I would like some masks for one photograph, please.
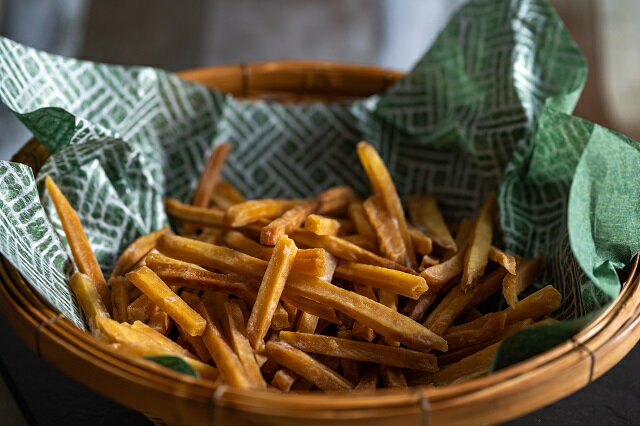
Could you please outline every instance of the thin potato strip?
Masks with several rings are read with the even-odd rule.
[[[296,243],[310,247],[317,247],[325,249],[328,252],[339,258],[350,261],[375,265],[410,273],[414,272],[413,270],[362,248],[342,238],[333,236],[322,236],[304,231],[297,231],[290,236]]]
[[[289,291],[285,288],[282,297],[285,300],[289,302],[294,306],[302,311],[316,316],[330,323],[341,324],[340,318],[338,317],[334,308],[327,306],[313,300],[303,297],[296,293]]]
[[[291,271],[283,294],[295,294],[337,310],[368,326],[382,335],[399,341],[414,349],[420,350],[433,348],[446,351],[446,341],[420,324],[374,301],[311,276],[295,271]],[[234,273],[247,274],[256,277],[263,277],[268,263],[228,248],[208,244],[173,235],[165,235],[160,240],[159,248],[162,252],[189,262]]]
[[[165,335],[167,334],[171,325],[171,320],[167,313],[161,311],[157,311],[150,317],[148,325],[160,334]]]
[[[420,274],[425,279],[427,283],[433,291],[444,286],[463,271],[465,253],[468,238],[471,231],[471,222],[463,220],[459,228],[455,241],[458,251],[454,253],[444,261],[423,270]]]
[[[268,219],[280,216],[285,212],[299,204],[301,200],[265,199],[260,200],[252,200],[237,204],[228,208],[224,217],[225,224],[232,227],[241,227],[257,221],[261,219]]]
[[[401,236],[394,223],[391,216],[385,209],[385,205],[380,194],[377,194],[368,198],[363,204],[365,213],[371,225],[375,231],[380,252],[387,258],[397,263],[403,263],[408,253]],[[413,251],[409,256],[414,257]]]
[[[209,208],[192,206],[182,203],[177,200],[170,198],[165,198],[165,209],[168,215],[183,222],[183,223],[204,226],[224,226],[225,211],[218,208]]]
[[[304,223],[304,230],[314,233],[318,235],[328,235],[337,236],[341,229],[341,225],[338,220],[322,216],[321,215],[311,214],[306,219]]]
[[[212,204],[216,206],[225,210],[233,205],[241,203],[247,201],[242,194],[232,184],[227,181],[221,180],[216,185],[213,193],[211,197]]]
[[[155,246],[159,237],[170,230],[168,227],[164,227],[159,230],[140,237],[132,242],[119,257],[114,266],[110,275],[110,279],[119,276],[121,276],[133,269],[135,265],[139,263]]]
[[[191,336],[187,333],[177,324],[177,329],[184,340],[188,343],[195,353],[198,358],[205,362],[209,361],[211,359],[210,355],[203,342],[201,336]],[[193,293],[184,291],[180,294],[183,299],[191,308],[195,310],[200,301],[200,297]]]
[[[369,144],[361,141],[357,146],[358,155],[375,193],[379,193],[387,212],[393,219],[404,245],[405,252],[403,265],[404,264],[412,269],[416,267],[412,241],[410,237],[404,212],[394,184],[387,168],[375,149]]]
[[[228,231],[223,238],[224,243],[228,246],[251,256],[265,260],[267,260],[271,257],[273,249],[269,247],[265,247],[257,242],[238,231]]]
[[[72,275],[70,282],[70,287],[79,303],[91,331],[95,334],[99,333],[97,321],[97,317],[110,318],[109,314],[98,292],[95,284],[91,278],[84,274],[77,272]]]
[[[416,195],[409,198],[408,203],[409,211],[412,223],[428,235],[432,239],[434,243],[443,248],[450,250],[457,251],[457,246],[445,222],[435,197],[432,195]]]
[[[463,324],[459,326],[450,327],[443,336],[447,341],[450,352],[461,348],[489,340],[497,335],[504,329],[507,316],[506,312],[497,312],[488,314],[470,323]]]
[[[302,312],[298,319],[296,327],[296,331],[303,333],[314,333],[316,329],[318,323],[319,317],[306,312]]]
[[[491,246],[488,253],[488,257],[490,261],[497,263],[503,267],[509,274],[516,274],[516,261],[515,257],[508,255],[501,250],[493,246]]]
[[[200,176],[191,204],[197,207],[208,207],[210,203],[213,193],[219,178],[226,159],[231,150],[231,145],[227,143],[221,143],[214,147]]]
[[[337,186],[324,191],[317,195],[315,199],[319,204],[317,211],[318,214],[323,215],[329,214],[338,215],[344,212],[350,202],[355,199],[355,195],[352,189],[347,186]]]
[[[364,249],[373,252],[377,252],[377,242],[375,238],[375,235],[371,238],[358,234],[348,235],[341,237],[346,241]]]
[[[241,309],[238,304],[231,302],[226,302],[224,305],[225,314],[223,317],[223,327],[230,343],[244,368],[247,376],[256,388],[266,388],[266,383],[263,377],[255,357],[254,352],[248,339],[246,334],[245,321]]]
[[[342,375],[353,384],[356,385],[360,382],[360,377],[361,363],[356,360],[350,359],[342,358],[340,359],[341,369]],[[340,329],[337,334],[337,338],[349,340],[352,340],[352,334],[351,330],[347,329]]]
[[[518,301],[518,295],[523,291],[541,274],[544,267],[544,257],[538,257],[536,258],[525,261],[518,262],[514,274],[511,273],[505,276],[503,283],[503,295],[507,303],[511,306],[515,306]]]
[[[297,248],[294,242],[285,235],[279,238],[263,277],[253,309],[247,323],[247,334],[253,348],[258,349],[271,323],[272,318],[290,272],[297,252]]]
[[[388,291],[392,293],[416,299],[428,289],[425,279],[420,276],[372,265],[342,261],[338,265],[335,271],[335,277],[353,282],[367,285]]]
[[[152,270],[144,266],[133,272],[127,273],[126,277],[148,297],[161,310],[165,312],[188,333],[193,336],[201,335],[206,325],[205,320],[168,287]]]
[[[260,243],[264,245],[274,246],[281,236],[290,234],[293,231],[301,227],[305,220],[312,212],[316,210],[318,206],[318,202],[314,200],[304,202],[293,207],[282,214],[279,218],[275,219],[262,229],[260,237]]]
[[[397,304],[398,300],[397,295],[389,291],[380,289],[378,291],[378,302],[381,304],[394,311],[397,311]],[[383,336],[383,339],[387,345],[394,346],[399,346],[401,342],[388,336]]]
[[[378,373],[379,369],[378,366],[374,366],[365,366],[360,380],[355,389],[358,390],[369,390],[377,388],[378,378]]]
[[[73,208],[50,176],[45,177],[45,185],[62,224],[64,232],[71,250],[75,264],[78,269],[78,271],[88,276],[93,282],[108,312],[111,312],[111,296],[98,262],[92,250],[77,213]]]
[[[482,289],[486,287],[495,287],[497,282],[499,286],[506,272],[502,269],[498,269],[480,280],[475,287],[466,292],[461,283],[455,286],[436,307],[429,315],[423,325],[438,335],[442,335],[459,315],[464,311],[477,293]]]
[[[352,328],[352,334],[356,339],[371,342],[375,339],[376,333],[370,328],[358,321],[355,321]],[[377,297],[372,287],[356,283],[354,283],[354,292],[358,294],[366,297],[373,301],[377,301]]]
[[[208,310],[204,303],[200,302],[197,307],[197,311],[206,322],[206,326],[202,336],[202,340],[223,377],[226,383],[233,387],[244,388],[248,388],[252,387],[252,383],[247,376],[241,363],[232,349],[225,340],[221,331],[218,323]]]
[[[425,377],[423,383],[438,386],[462,382],[488,373],[496,353],[500,345],[500,341],[479,351],[453,364],[447,366],[432,375]]]
[[[427,292],[421,295],[417,300],[413,300],[409,302],[408,308],[406,311],[406,315],[415,321],[421,322],[426,312],[433,304],[437,299],[439,295],[440,291],[435,291],[433,292]]]
[[[478,309],[474,307],[469,309],[463,314],[458,317],[458,320],[462,323],[468,323],[473,321],[483,316],[483,315]]]
[[[516,322],[529,318],[535,320],[541,318],[554,311],[560,306],[562,300],[562,296],[553,286],[548,285],[520,301],[513,306],[508,308],[504,311],[507,315],[506,324],[510,325]]]
[[[280,331],[279,339],[303,351],[346,359],[376,363],[401,368],[409,368],[422,371],[437,371],[436,357],[434,355],[403,348],[342,338],[316,334],[309,334],[287,331]]]
[[[468,246],[465,254],[462,280],[461,280],[463,288],[467,290],[473,286],[475,282],[483,276],[486,267],[488,263],[489,252],[493,235],[493,218],[496,208],[496,193],[491,193],[487,197],[482,207],[474,224],[469,240]]]
[[[421,272],[432,266],[434,266],[440,263],[439,259],[427,254],[425,254],[422,258],[422,259],[418,268],[418,271]]]
[[[430,237],[429,237],[424,233],[420,230],[412,226],[409,227],[409,232],[416,254],[423,256],[429,255],[432,251],[433,247],[433,243]]]
[[[285,343],[271,341],[266,344],[266,353],[269,358],[292,371],[323,390],[330,391],[344,391],[353,389],[353,385],[347,380],[323,364],[301,351]]]
[[[128,292],[131,285],[125,277],[120,276],[116,276],[109,279],[108,284],[111,290],[112,313],[113,319],[119,322],[127,322],[127,308],[129,304],[129,297]]]
[[[358,201],[354,201],[349,203],[348,210],[348,215],[351,220],[358,235],[359,235],[368,240],[375,240],[376,236],[375,232],[365,214],[362,202]]]
[[[131,323],[138,321],[147,322],[151,316],[157,309],[156,305],[146,294],[142,294],[130,304],[126,309],[127,321]]]
[[[408,386],[405,377],[403,373],[399,368],[391,367],[385,365],[381,365],[379,369],[381,377],[385,387],[392,388],[405,388]]]
[[[271,384],[278,389],[284,392],[289,392],[294,384],[299,378],[299,376],[291,371],[285,368],[278,370],[274,375]]]

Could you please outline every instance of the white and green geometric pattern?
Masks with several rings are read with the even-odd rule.
[[[612,247],[610,235],[615,231],[607,224],[613,211],[601,207],[593,189],[607,190],[609,205],[618,195],[618,205],[628,205],[609,177],[596,170],[597,156],[602,154],[601,138],[631,157],[629,141],[570,115],[586,79],[585,61],[547,0],[471,0],[454,15],[427,53],[405,77],[382,94],[347,103],[286,105],[239,100],[156,69],[105,65],[50,55],[0,37],[0,98],[54,154],[39,172],[38,181],[50,174],[76,208],[103,270],[108,273],[118,253],[136,236],[159,228],[167,222],[161,199],[166,195],[188,201],[210,150],[216,143],[228,140],[234,147],[223,174],[249,198],[307,196],[333,185],[349,184],[365,195],[369,189],[355,152],[355,144],[365,138],[377,148],[392,173],[401,195],[424,192],[437,193],[449,222],[474,213],[489,190],[498,190],[504,241],[511,252],[523,255],[545,254],[550,266],[541,283],[552,282],[566,297],[560,313],[563,318],[580,316],[606,303],[618,291],[611,274],[640,246],[629,234],[640,230],[633,221]],[[33,177],[24,169],[3,162],[0,186],[4,190],[0,205],[4,227],[12,229],[0,242],[0,249],[54,307],[80,322],[64,283],[64,264],[71,258],[56,214],[45,193],[42,210],[35,197]],[[40,231],[32,235],[13,206],[30,205],[40,218],[48,217],[52,225],[42,222]],[[632,183],[636,176],[626,169],[627,176],[614,175]],[[29,269],[38,258],[43,266]],[[583,215],[599,215],[596,221]],[[587,162],[582,152],[591,152]]]

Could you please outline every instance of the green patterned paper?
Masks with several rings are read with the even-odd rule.
[[[188,201],[210,150],[217,143],[228,140],[234,147],[223,174],[249,198],[307,196],[333,185],[349,184],[365,195],[369,188],[355,151],[355,144],[364,138],[373,144],[385,159],[402,195],[428,191],[437,194],[449,221],[473,214],[489,191],[498,190],[504,242],[512,253],[526,255],[545,254],[550,265],[539,285],[551,282],[565,295],[559,317],[578,318],[609,302],[620,288],[614,274],[640,247],[637,219],[623,220],[635,213],[634,170],[640,158],[633,142],[570,115],[585,82],[586,63],[551,6],[544,0],[471,0],[453,16],[429,50],[405,77],[383,93],[353,102],[297,105],[246,101],[182,80],[172,74],[149,68],[106,65],[49,55],[0,37],[0,98],[53,153],[36,178],[39,184],[46,174],[52,176],[76,208],[105,274],[109,272],[117,256],[132,239],[168,223],[161,201],[165,195]],[[26,168],[2,162],[1,189],[0,209],[5,230],[0,243],[1,250],[48,302],[78,323],[82,321],[65,285],[70,271],[68,248],[58,218],[45,193],[38,204],[33,177]],[[27,226],[34,217],[42,218],[36,230]],[[16,207],[28,206],[34,214],[24,215]],[[616,161],[628,161],[628,167],[615,167]],[[607,157],[609,148],[615,149],[615,156]]]

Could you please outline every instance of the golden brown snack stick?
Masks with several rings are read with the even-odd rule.
[[[225,161],[231,150],[231,145],[227,143],[221,143],[214,147],[200,176],[191,204],[197,207],[208,207],[210,203],[212,195],[217,184]]]
[[[223,317],[223,326],[226,335],[232,347],[244,368],[246,375],[256,388],[266,388],[266,383],[263,377],[253,351],[246,334],[245,321],[241,309],[237,303],[227,301],[224,305],[225,314]]]
[[[366,390],[377,389],[378,375],[379,368],[375,365],[368,365],[364,367],[363,372],[361,378],[359,382],[355,388],[357,390]]]
[[[462,348],[455,351],[448,352],[437,356],[438,361],[438,365],[442,366],[451,364],[458,361],[483,349],[484,348],[501,341],[510,335],[520,330],[531,326],[534,322],[530,319],[517,322],[509,326],[505,327],[503,331],[493,338],[489,340],[473,345]]]
[[[165,198],[165,209],[169,216],[173,217],[185,223],[208,226],[224,226],[225,211],[218,208],[209,208],[192,206],[182,203],[177,200],[170,198]]]
[[[446,341],[418,323],[369,299],[316,278],[293,270],[290,274],[284,292],[285,297],[290,294],[309,299],[325,306],[342,312],[348,316],[363,323],[384,336],[388,336],[412,348],[420,350],[433,348],[446,351]],[[164,235],[160,240],[159,250],[174,257],[206,267],[219,269],[224,271],[257,277],[262,277],[267,269],[267,262],[224,247],[217,246],[173,235]]]
[[[503,286],[503,295],[507,303],[511,306],[515,306],[518,301],[518,295],[528,287],[542,272],[544,268],[544,257],[537,257],[529,260],[517,262],[516,270],[514,276],[511,273],[504,277]]]
[[[278,389],[284,392],[289,392],[294,384],[299,378],[299,376],[286,368],[282,368],[275,373],[271,382],[272,385]]]
[[[428,254],[425,254],[422,258],[422,259],[418,268],[418,271],[421,272],[425,270],[430,267],[434,266],[440,263],[439,259]]]
[[[187,304],[173,291],[148,267],[145,266],[133,272],[127,273],[126,277],[148,297],[161,310],[165,312],[190,335],[195,336],[201,335],[206,325],[205,320]]]
[[[218,207],[227,210],[230,206],[246,201],[243,195],[239,192],[237,188],[227,181],[221,180],[216,184],[213,194],[211,198],[212,204]]]
[[[287,331],[281,331],[279,335],[281,340],[303,351],[346,359],[374,363],[402,368],[409,368],[422,371],[437,371],[436,359],[434,355],[403,348],[391,346],[317,334],[309,334]]]
[[[268,219],[280,216],[285,212],[299,204],[302,200],[266,199],[252,200],[237,204],[228,208],[224,218],[225,224],[232,227],[240,227],[262,219]]]
[[[294,292],[287,291],[286,286],[282,296],[283,299],[288,301],[293,305],[303,312],[305,312],[316,316],[330,323],[341,324],[341,321],[336,312],[332,307],[327,306],[315,301],[301,296]]]
[[[171,320],[167,313],[161,311],[157,311],[150,317],[148,325],[155,330],[161,334],[166,335],[170,328],[171,324]]]
[[[231,230],[226,233],[223,239],[224,242],[227,246],[242,252],[251,256],[259,258],[267,261],[271,256],[273,249],[269,247],[266,247],[257,242],[240,232]]]
[[[360,382],[360,375],[361,365],[358,361],[351,359],[341,358],[340,360],[342,375],[353,384],[356,385]],[[337,334],[337,338],[349,340],[353,338],[351,330],[344,328],[346,329],[340,329]]]
[[[322,390],[331,391],[350,390],[354,387],[349,381],[318,361],[301,351],[285,343],[281,342],[269,341],[266,345],[266,353],[269,358],[292,371],[315,385]]]
[[[461,281],[464,289],[468,290],[479,279],[483,276],[486,267],[488,263],[488,257],[493,235],[493,218],[496,208],[496,193],[491,193],[487,197],[480,211],[472,229],[465,255],[462,279]]]
[[[341,229],[341,225],[338,220],[315,214],[310,214],[306,219],[304,223],[304,230],[314,233],[318,235],[331,235],[335,236],[339,234]]]
[[[399,232],[405,248],[405,261],[401,262],[412,269],[416,267],[413,246],[409,233],[404,211],[392,179],[384,163],[374,148],[369,144],[365,142],[360,142],[357,146],[358,155],[375,193],[380,194],[386,210],[395,223]]]
[[[281,236],[286,235],[301,227],[305,220],[312,212],[316,210],[318,206],[318,202],[314,200],[310,200],[301,203],[287,210],[279,217],[271,222],[262,229],[260,237],[260,243],[264,245],[273,246]]]
[[[290,325],[297,323],[297,319],[299,311],[294,305],[289,302],[283,300],[281,303],[288,316],[288,321]]]
[[[428,289],[425,279],[420,276],[372,265],[341,261],[338,265],[335,271],[335,277],[353,282],[367,285],[414,299],[416,299]]]
[[[513,306],[506,309],[507,316],[506,323],[508,325],[530,318],[534,320],[541,318],[557,309],[560,305],[562,300],[562,296],[552,285],[548,285],[520,301]]]
[[[462,283],[455,286],[436,307],[429,315],[423,325],[438,335],[442,335],[459,315],[465,310],[475,295],[483,289],[488,287],[493,288],[500,284],[506,272],[502,269],[497,269],[479,281],[476,286],[465,292]]]
[[[410,273],[414,272],[413,270],[362,248],[342,238],[333,236],[321,236],[305,231],[297,231],[290,236],[296,243],[310,247],[317,247],[322,248],[337,257],[349,261],[375,265]]]
[[[277,305],[286,283],[294,261],[297,252],[297,248],[294,242],[286,236],[281,236],[276,245],[263,277],[253,309],[247,323],[247,334],[253,348],[258,349],[270,325]]]
[[[210,227],[203,229],[201,233],[194,238],[208,243],[214,244],[218,243],[221,239],[224,234],[224,230],[221,228],[217,228]]]
[[[109,313],[111,310],[111,297],[103,274],[92,250],[76,211],[72,207],[64,195],[55,183],[52,178],[46,176],[45,181],[45,185],[60,219],[78,271],[86,275],[93,281],[105,307]]]
[[[401,369],[384,365],[381,365],[379,368],[380,373],[384,386],[388,388],[405,388],[408,386],[404,375]]]
[[[443,368],[439,371],[431,375],[425,376],[422,383],[438,386],[463,382],[488,373],[496,353],[501,343],[497,342],[479,351]]]
[[[440,291],[435,291],[431,292],[427,292],[423,294],[416,300],[410,300],[406,307],[405,314],[410,318],[418,322],[422,321],[423,317],[426,312],[433,304],[437,299],[439,295]]]
[[[436,199],[433,195],[414,195],[409,198],[408,203],[409,211],[412,223],[425,233],[440,247],[450,250],[457,251],[457,246],[444,220]]]
[[[457,326],[450,327],[443,336],[447,341],[450,352],[461,348],[477,344],[478,343],[489,340],[500,334],[504,329],[507,316],[506,312],[498,312],[485,315],[473,321]]]
[[[315,199],[319,204],[317,211],[318,214],[324,215],[329,214],[338,215],[342,214],[350,202],[355,199],[355,195],[349,186],[337,186],[324,191],[317,195]]]
[[[444,285],[462,272],[464,263],[464,249],[459,251],[452,257],[438,264],[427,268],[420,273],[420,276],[424,278],[429,288],[437,289],[443,287]]]
[[[191,336],[187,333],[177,324],[177,328],[181,336],[191,347],[199,359],[205,362],[209,361],[211,359],[210,355],[203,342],[200,336]],[[195,310],[200,301],[200,297],[193,293],[185,291],[182,291],[181,296],[188,305]]]
[[[223,377],[226,383],[233,387],[246,388],[252,387],[252,383],[247,376],[241,363],[231,347],[228,344],[224,338],[217,321],[202,301],[197,305],[197,312],[206,320],[206,327],[202,335],[202,340]]]
[[[352,235],[348,235],[341,237],[346,241],[362,248],[371,252],[377,252],[377,242],[375,238],[369,238],[359,234],[354,234]]]
[[[414,257],[413,252],[408,253],[400,233],[391,216],[385,209],[385,205],[380,194],[377,194],[368,198],[363,204],[364,210],[367,217],[377,236],[377,241],[380,252],[387,258],[397,263],[402,264],[407,257]]]
[[[130,325],[124,322],[122,325],[131,329],[139,332],[145,335],[155,342],[158,345],[167,348],[172,348],[176,351],[183,350],[185,356],[188,356],[194,358],[194,355],[187,351],[186,351],[166,336],[158,332],[152,328],[148,325],[140,321],[135,321]]]
[[[387,290],[379,289],[378,292],[378,302],[383,305],[392,310],[397,312],[397,304],[398,300],[397,295]],[[401,342],[388,336],[383,336],[383,339],[386,344],[392,346],[399,346]]]
[[[425,233],[413,226],[409,226],[409,232],[415,251],[418,255],[423,256],[429,255],[432,251],[433,247],[433,243],[430,237],[428,237]]]
[[[127,308],[129,304],[129,296],[128,292],[131,285],[125,277],[121,276],[116,276],[109,279],[108,285],[111,290],[112,311],[113,319],[119,322],[127,322]]]
[[[316,329],[318,323],[319,317],[313,315],[306,312],[302,312],[298,319],[298,322],[296,326],[296,331],[303,333],[314,333]]]
[[[86,275],[79,272],[75,272],[70,279],[70,286],[83,312],[90,329],[94,334],[98,332],[97,321],[98,317],[110,318],[108,311],[102,302],[102,300],[92,279]]]
[[[355,321],[352,328],[352,334],[356,339],[371,342],[375,339],[376,333],[370,328],[358,321]],[[358,294],[366,297],[373,301],[377,301],[377,297],[372,287],[365,285],[354,283],[354,292]]]
[[[114,277],[121,276],[133,269],[133,267],[143,259],[154,247],[159,237],[170,229],[166,227],[161,228],[161,229],[140,237],[135,240],[125,249],[116,262],[110,275],[110,279]]]
[[[488,257],[490,261],[500,264],[509,274],[516,274],[516,260],[514,256],[509,255],[505,253],[501,250],[493,246],[492,245],[489,249]]]
[[[153,301],[146,295],[142,294],[129,305],[126,310],[127,317],[127,321],[131,323],[135,321],[147,322],[151,316],[157,309],[157,307]]]
[[[156,347],[149,346],[131,343],[115,343],[111,345],[116,349],[124,351],[139,357],[165,356],[167,355],[176,356],[180,358],[188,364],[203,378],[209,380],[215,380],[219,377],[218,370],[214,367],[205,363],[189,357],[185,357],[174,353],[170,353]]]
[[[467,323],[475,320],[483,316],[483,314],[476,308],[474,307],[469,309],[458,317],[458,320],[462,323]]]
[[[365,214],[362,202],[358,201],[352,201],[348,207],[348,215],[351,220],[358,235],[360,235],[368,240],[376,241],[376,235],[374,230],[368,220]]]

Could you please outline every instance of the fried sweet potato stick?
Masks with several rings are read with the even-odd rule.
[[[308,299],[337,310],[375,330],[380,334],[399,341],[414,349],[420,350],[433,348],[446,351],[446,341],[418,323],[367,298],[343,289],[332,284],[294,270],[290,273],[283,295],[292,294]],[[243,274],[255,277],[262,277],[267,269],[267,262],[224,247],[217,246],[173,235],[165,235],[160,240],[159,249],[164,253],[205,267],[219,269],[227,272]]]
[[[496,208],[496,193],[491,193],[487,197],[480,211],[472,229],[467,249],[465,254],[462,281],[462,285],[465,290],[470,289],[478,279],[482,277],[488,262],[489,251],[493,235],[493,218]]]
[[[90,329],[94,334],[98,333],[97,318],[99,317],[110,318],[109,314],[98,292],[95,284],[91,278],[84,274],[77,272],[72,275],[70,282],[70,287],[79,303]]]
[[[503,267],[510,274],[516,274],[516,261],[515,257],[508,255],[501,250],[493,246],[491,246],[489,250],[488,257],[490,261],[497,263]]]
[[[287,331],[281,331],[279,335],[281,340],[302,351],[359,361],[376,363],[401,368],[409,368],[422,371],[437,371],[436,357],[433,355],[408,349],[329,336],[317,334],[309,334]]]
[[[359,234],[354,234],[352,235],[348,235],[341,237],[346,241],[364,249],[373,252],[377,252],[377,243],[375,237],[369,238]]]
[[[355,199],[355,195],[352,189],[348,186],[336,186],[320,193],[315,199],[319,204],[317,211],[318,214],[323,215],[329,214],[338,215],[342,214],[347,207],[349,203]]]
[[[143,294],[136,299],[126,308],[127,320],[128,322],[133,323],[134,321],[138,321],[147,322],[153,314],[157,310],[157,306],[147,295]]]
[[[341,225],[338,220],[315,214],[310,214],[306,219],[304,223],[304,229],[315,234],[320,235],[329,235],[336,236],[340,233]]]
[[[207,207],[209,206],[214,189],[219,180],[224,163],[231,150],[231,145],[227,143],[221,143],[214,147],[209,157],[204,169],[201,174],[192,201],[192,205],[199,207]]]
[[[506,275],[503,282],[503,295],[507,303],[512,307],[516,305],[518,301],[518,295],[523,291],[540,275],[544,268],[544,257],[538,257],[525,261],[517,262],[515,273]]]
[[[173,217],[183,222],[204,226],[224,226],[225,211],[218,208],[209,208],[192,206],[182,203],[177,200],[170,198],[165,198],[165,209],[169,216]]]
[[[246,375],[256,388],[266,388],[266,383],[263,377],[251,346],[246,334],[245,321],[240,306],[234,302],[225,302],[224,306],[225,314],[223,317],[223,327],[230,343],[244,368]]]
[[[403,373],[399,368],[386,366],[387,365],[381,365],[379,369],[382,380],[385,387],[390,388],[405,388],[408,386],[405,377]]]
[[[436,334],[441,335],[446,331],[453,322],[467,307],[476,294],[486,287],[496,287],[496,283],[500,284],[506,272],[502,269],[497,269],[478,282],[476,286],[465,292],[462,283],[455,286],[436,307],[429,315],[424,323],[425,326]]]
[[[376,235],[374,230],[366,217],[362,203],[359,201],[352,201],[348,207],[348,215],[352,222],[358,235],[360,235],[364,238],[375,241]]]
[[[313,315],[306,312],[302,312],[298,319],[296,326],[296,331],[303,333],[314,333],[316,329],[318,323],[319,317]]]
[[[119,257],[114,266],[110,275],[110,279],[119,276],[121,276],[128,272],[155,247],[156,242],[160,236],[169,231],[169,227],[163,227],[161,229],[146,235],[140,237],[132,242]]]
[[[209,311],[203,302],[200,302],[197,307],[197,311],[206,322],[206,326],[202,336],[202,340],[210,354],[226,383],[233,387],[244,388],[249,388],[253,386],[252,382],[247,376],[243,367],[240,361],[233,350],[225,340],[221,331],[220,326],[216,319]]]
[[[458,349],[492,339],[504,330],[507,314],[504,312],[495,312],[483,316],[473,321],[458,326],[450,327],[443,336],[447,341],[450,352]]]
[[[437,386],[458,383],[477,377],[484,375],[488,373],[496,353],[499,347],[501,342],[498,342],[479,351],[453,364],[447,366],[432,375],[425,377],[424,384],[431,384]]]
[[[414,195],[409,198],[408,203],[409,211],[412,223],[432,239],[434,243],[443,248],[450,250],[457,251],[458,248],[444,220],[436,199],[433,195]]]
[[[426,292],[421,295],[417,300],[410,300],[404,314],[415,321],[422,321],[422,319],[427,310],[430,308],[437,299],[439,295],[440,291],[435,291],[431,292]]]
[[[286,368],[282,368],[275,373],[271,382],[272,385],[278,389],[284,392],[289,392],[294,384],[299,378],[299,376]]]
[[[181,336],[191,347],[199,359],[205,362],[209,361],[211,359],[210,355],[203,342],[201,336],[191,336],[187,333],[177,324],[177,328]],[[194,293],[186,291],[184,291],[180,294],[183,299],[191,308],[195,310],[200,302],[200,297]]]
[[[510,325],[516,322],[529,318],[536,320],[554,311],[560,306],[562,300],[562,296],[552,285],[548,285],[520,301],[513,306],[504,310],[507,314],[506,324]]]
[[[378,366],[373,365],[369,365],[364,367],[362,376],[359,382],[355,388],[357,390],[369,390],[377,388],[378,377],[378,373],[379,369]]]
[[[266,353],[269,358],[292,371],[323,390],[330,391],[341,391],[353,389],[353,385],[347,380],[328,367],[301,351],[285,343],[271,341],[266,344]]]
[[[225,210],[234,205],[246,201],[243,195],[239,192],[237,188],[227,181],[220,180],[216,185],[213,193],[211,197],[212,204],[220,208]]]
[[[78,271],[87,276],[92,280],[108,312],[111,312],[111,297],[102,272],[95,256],[92,250],[77,213],[72,207],[64,195],[50,176],[45,177],[45,185],[60,219]]]
[[[310,247],[317,247],[322,248],[337,257],[349,261],[375,265],[410,273],[414,272],[413,270],[362,248],[342,238],[333,236],[322,236],[306,231],[297,231],[290,236],[296,243]]]
[[[341,261],[336,268],[335,277],[353,282],[367,285],[414,299],[416,299],[428,289],[425,279],[420,276],[372,265]]]
[[[409,227],[409,232],[416,254],[422,256],[429,255],[432,251],[433,247],[433,243],[430,237],[429,237],[424,233],[420,230],[412,226]]]
[[[380,194],[386,210],[393,220],[404,244],[405,251],[403,264],[413,269],[416,265],[412,242],[410,237],[404,212],[394,184],[389,172],[384,163],[374,148],[369,144],[365,142],[360,142],[357,146],[358,155],[375,193]]]
[[[293,231],[301,227],[305,220],[312,212],[316,210],[319,204],[314,200],[310,200],[297,205],[286,211],[279,218],[275,219],[262,229],[260,240],[261,244],[271,246],[275,245],[278,240],[281,236],[290,234]]]
[[[402,263],[407,255],[407,251],[400,234],[391,216],[386,212],[384,203],[380,195],[377,194],[368,198],[363,204],[364,210],[367,217],[376,234],[378,246],[381,253],[387,258],[397,263]],[[414,253],[411,253],[412,258]]]
[[[359,383],[360,379],[361,363],[355,360],[351,359],[341,358],[340,361],[342,375],[353,384],[356,385]],[[337,338],[349,340],[353,338],[351,330],[345,328],[341,328],[337,334]]]
[[[156,331],[161,334],[166,335],[168,332],[171,325],[171,320],[167,313],[161,311],[157,311],[150,317],[148,325]]]
[[[206,325],[205,320],[164,283],[152,270],[145,266],[133,272],[127,273],[126,277],[148,297],[161,310],[165,312],[190,335],[194,336],[198,336],[202,334]]]
[[[281,236],[276,245],[263,277],[253,309],[247,323],[247,334],[253,348],[258,349],[271,323],[272,318],[290,272],[297,252],[297,248],[294,242],[286,236]]]
[[[127,308],[129,304],[129,299],[128,290],[131,285],[125,277],[121,276],[115,276],[117,277],[110,278],[108,283],[111,290],[112,313],[113,319],[119,322],[127,322]]]
[[[268,219],[280,216],[285,212],[299,204],[302,200],[266,199],[252,200],[237,204],[227,209],[224,219],[226,225],[233,227],[241,227],[261,219]]]
[[[376,333],[370,328],[358,321],[355,321],[352,328],[352,334],[356,339],[371,342],[375,339]],[[366,297],[373,301],[377,301],[377,297],[372,287],[364,285],[358,283],[354,283],[354,292],[358,294]]]
[[[418,271],[422,272],[423,271],[432,266],[434,266],[440,263],[439,259],[427,254],[425,254],[422,258],[422,259],[418,268]]]

